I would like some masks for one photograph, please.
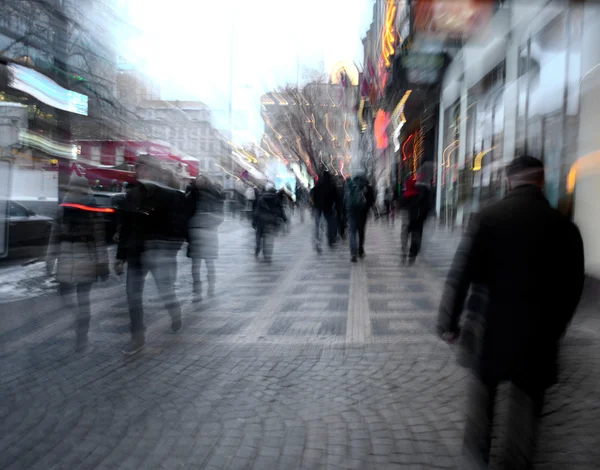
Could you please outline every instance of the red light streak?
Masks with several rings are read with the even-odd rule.
[[[415,133],[414,131],[413,133],[409,135],[409,136],[404,143],[402,147],[402,153],[403,157],[402,161],[406,161],[408,158],[406,154],[405,148],[406,146],[413,137],[414,139]]]
[[[65,207],[81,209],[82,210],[91,212],[108,213],[114,213],[115,211],[114,209],[110,208],[97,208],[79,204],[69,203],[64,203],[59,205],[62,207]]]

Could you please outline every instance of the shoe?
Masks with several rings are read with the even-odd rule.
[[[215,296],[215,291],[214,287],[209,287],[208,292],[207,294],[209,298],[214,298]]]
[[[416,258],[417,257],[409,257],[408,262],[409,266],[411,266],[415,264]]]
[[[352,263],[356,263],[358,260],[358,259],[356,255],[352,255],[351,260]]]
[[[255,256],[257,259],[260,253],[260,249],[255,249]]]
[[[365,257],[365,253],[364,248],[359,248],[359,252],[358,254],[360,258],[364,258]]]
[[[202,295],[200,294],[194,294],[192,298],[192,303],[198,303],[202,302]]]
[[[139,352],[144,348],[145,344],[145,339],[143,338],[140,338],[136,339],[132,339],[131,343],[124,349],[123,350],[123,354],[128,355],[128,356],[133,355]]]
[[[181,317],[175,319],[174,320],[173,318],[171,327],[173,332],[173,333],[177,333],[181,331],[182,327],[182,321]]]
[[[316,252],[317,250],[318,254],[321,254],[322,253],[322,249],[320,245],[316,245]]]

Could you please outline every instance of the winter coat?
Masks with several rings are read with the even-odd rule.
[[[201,189],[195,189],[188,193],[187,198],[192,198],[195,207],[195,211],[189,221],[188,236],[188,257],[204,259],[217,259],[219,247],[218,238],[218,228],[224,219],[224,201],[220,192],[211,187],[206,187]]]
[[[312,199],[314,208],[315,208],[323,212],[324,214],[329,215],[333,213],[335,207],[340,204],[339,195],[338,191],[329,172],[325,172],[321,178],[312,190]]]
[[[266,191],[258,199],[253,218],[253,227],[268,228],[273,229],[279,227],[282,221],[285,222],[287,219],[279,195],[274,190]]]
[[[132,260],[139,259],[146,243],[150,241],[168,242],[169,246],[174,249],[180,249],[187,236],[188,222],[193,212],[183,192],[157,183],[146,181],[139,181],[133,185],[129,185],[126,198],[121,214],[121,228],[117,253],[117,259],[124,260],[130,259]]]
[[[404,210],[408,212],[409,221],[413,223],[419,223],[424,222],[428,215],[430,208],[430,190],[427,185],[417,183],[417,179],[413,177],[407,180],[402,202],[401,207]]]
[[[69,192],[60,206],[52,228],[47,254],[47,263],[53,265],[57,260],[56,273],[57,282],[70,284],[95,282],[98,277],[107,276],[109,272],[108,257],[103,219],[98,212],[94,212],[94,200],[92,195],[77,194]]]
[[[344,199],[346,206],[346,212],[348,219],[366,219],[369,211],[375,203],[375,194],[373,188],[365,177],[361,176],[355,176],[352,180],[348,181],[345,186],[345,192]],[[362,211],[357,212],[355,208],[351,207],[352,203],[351,193],[354,186],[360,191],[364,191],[366,203]]]
[[[481,305],[483,331],[476,371],[484,382],[493,383],[504,380],[511,381],[524,388],[544,388],[556,382],[558,344],[575,311],[583,288],[584,272],[583,244],[578,228],[559,212],[551,207],[539,188],[527,185],[515,188],[502,200],[484,209],[472,222],[457,252],[447,279],[438,319],[438,332],[457,331],[465,299],[470,285],[475,284],[487,291],[485,303]]]

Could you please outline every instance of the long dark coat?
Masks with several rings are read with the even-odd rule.
[[[482,381],[490,383],[506,379],[524,387],[548,387],[557,379],[557,358],[559,341],[572,317],[582,292],[584,277],[583,243],[577,227],[550,205],[538,187],[528,185],[516,188],[502,200],[484,209],[473,221],[457,253],[448,277],[440,310],[438,331],[458,331],[458,325],[469,286],[475,284],[487,289],[483,336],[476,369]]]

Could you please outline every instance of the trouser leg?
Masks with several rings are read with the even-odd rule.
[[[201,288],[201,258],[194,256],[192,259],[192,271],[193,289],[193,293],[197,295],[201,293],[202,289]]]
[[[335,243],[335,241],[337,233],[336,221],[336,217],[334,214],[330,214],[325,216],[327,225],[327,233],[329,247]]]
[[[92,287],[92,283],[78,283],[76,287],[77,291],[78,313],[76,325],[77,325],[77,335],[83,337],[87,336],[89,328],[91,317],[90,292]]]
[[[132,336],[143,336],[144,330],[143,293],[147,268],[143,266],[141,260],[134,260],[127,263],[126,289],[129,311],[131,326],[131,330]]]
[[[274,237],[272,229],[266,227],[264,234],[263,245],[264,243],[264,256],[266,260],[271,260],[272,258],[274,247]]]
[[[149,268],[156,283],[161,299],[173,320],[179,320],[181,317],[181,312],[180,305],[177,298],[175,290],[175,284],[177,276],[177,251],[168,248],[163,250],[156,250],[153,257],[151,251],[147,253],[153,258],[149,260]]]
[[[314,235],[314,240],[317,247],[320,247],[321,241],[321,222],[322,214],[320,210],[316,209],[314,209],[315,230]]]
[[[358,250],[359,254],[365,253],[364,252],[365,235],[366,227],[366,215],[365,217],[361,217],[357,222],[358,242]]]
[[[409,229],[411,240],[410,252],[410,256],[413,260],[417,256],[420,250],[422,238],[423,228],[423,221],[414,221],[409,224]]]
[[[257,225],[256,228],[256,238],[255,255],[258,256],[262,250],[263,231],[263,227],[261,225]]]
[[[358,231],[357,222],[354,217],[349,217],[349,225],[350,247],[351,255],[353,256],[358,255],[359,244],[358,237]]]
[[[214,259],[206,259],[205,262],[207,269],[207,275],[209,294],[214,294],[214,292],[216,281],[216,268]]]
[[[463,444],[463,456],[466,469],[487,468],[489,462],[494,414],[495,401],[497,390],[497,383],[485,383],[476,378],[472,378],[467,395],[467,413]]]
[[[408,254],[408,243],[410,234],[409,227],[409,218],[406,213],[402,213],[401,216],[401,254],[404,259]]]

